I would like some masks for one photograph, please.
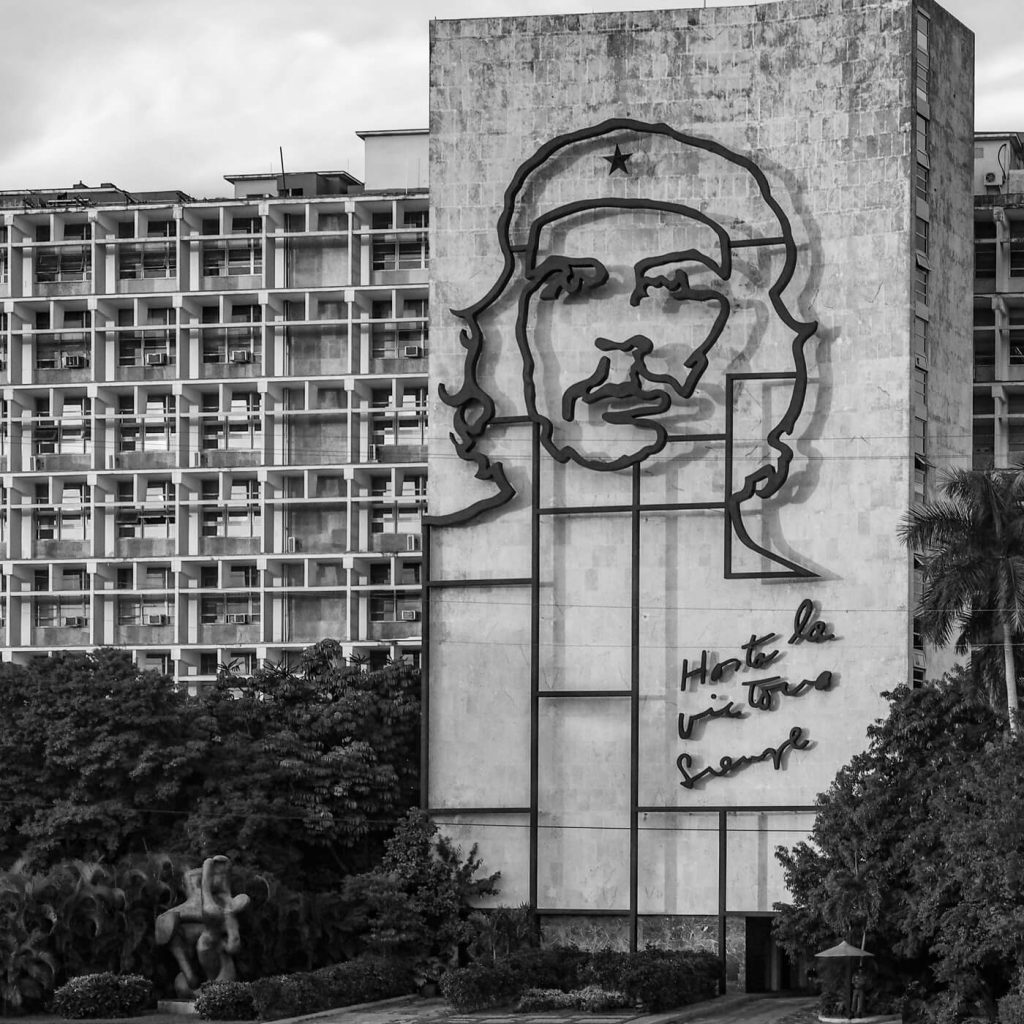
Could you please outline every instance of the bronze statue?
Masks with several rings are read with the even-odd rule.
[[[228,880],[229,859],[225,855],[206,858],[202,867],[186,871],[183,876],[186,892],[185,901],[158,916],[155,926],[156,945],[167,945],[181,969],[174,981],[175,993],[181,998],[192,998],[203,981],[230,981],[236,978],[234,958],[240,947],[238,916],[249,904],[249,896],[242,894],[233,897]]]

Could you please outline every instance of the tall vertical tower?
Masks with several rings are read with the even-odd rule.
[[[768,988],[782,983],[768,928],[773,902],[786,896],[773,848],[794,842],[809,827],[815,795],[866,740],[866,727],[885,710],[881,692],[928,670],[912,626],[913,571],[896,529],[909,503],[927,493],[937,469],[964,463],[968,449],[969,354],[963,345],[969,308],[972,36],[935,4],[906,0],[799,0],[761,6],[432,23],[431,194],[433,215],[428,593],[428,803],[437,819],[480,842],[489,867],[503,872],[502,902],[534,905],[548,937],[627,947],[651,942],[716,947],[734,984]]]

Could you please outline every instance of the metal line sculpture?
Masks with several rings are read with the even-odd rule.
[[[513,421],[536,423],[544,451],[559,464],[573,463],[600,472],[624,471],[664,451],[669,444],[724,441],[726,452],[725,492],[717,502],[691,506],[722,508],[726,531],[725,577],[813,577],[815,573],[754,541],[742,520],[743,502],[776,496],[788,478],[793,452],[789,442],[805,402],[807,383],[806,345],[818,323],[801,321],[791,313],[782,294],[795,275],[798,251],[790,221],[755,161],[710,140],[679,132],[665,124],[613,117],[596,125],[552,138],[518,168],[506,190],[496,232],[502,267],[491,287],[476,303],[452,312],[464,322],[462,379],[456,387],[439,386],[440,398],[453,409],[451,440],[457,453],[494,492],[453,513],[425,517],[432,526],[455,526],[508,503],[517,495],[501,457],[483,450],[489,427]],[[708,244],[670,248],[636,261],[627,301],[638,313],[654,292],[662,293],[685,309],[704,309],[714,314],[705,335],[678,365],[659,370],[651,365],[662,346],[641,330],[627,337],[593,337],[594,362],[589,373],[567,385],[557,402],[538,378],[538,321],[553,318],[545,309],[561,301],[583,305],[609,291],[609,267],[598,257],[543,251],[542,237],[589,218],[608,217],[613,238],[616,213],[662,218],[670,236],[673,225],[703,234]],[[725,370],[725,424],[713,430],[674,433],[666,421],[693,405],[699,389],[707,390],[709,361],[736,311],[722,285],[735,280],[737,253],[782,255],[781,267],[766,289],[773,317],[790,333],[786,366],[766,371]],[[732,482],[732,408],[737,388],[754,381],[780,382],[789,394],[764,440],[771,454],[767,461]],[[515,339],[520,358],[525,414],[521,417],[498,416],[495,399],[485,384],[484,363],[498,357],[486,323],[500,304],[516,308]],[[707,213],[707,194],[671,195],[679,175],[661,174],[659,168],[683,166],[700,160],[740,192],[734,217]],[[568,423],[579,432],[584,413],[628,438],[619,454],[594,451],[564,435]],[[734,572],[729,551],[733,539],[773,565],[756,572]],[[607,172],[576,180],[562,172],[584,160],[608,162]],[[695,283],[693,277],[711,274],[711,283]],[[609,155],[595,151],[599,144],[615,152]],[[573,188],[597,194],[572,196]],[[709,193],[716,180],[705,181]]]

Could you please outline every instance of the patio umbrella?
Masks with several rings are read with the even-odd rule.
[[[815,958],[840,958],[846,960],[847,999],[847,1014],[848,1018],[852,1017],[852,962],[853,958],[874,957],[871,953],[861,948],[855,946],[844,940],[835,946],[815,954]]]

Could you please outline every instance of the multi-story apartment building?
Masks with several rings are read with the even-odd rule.
[[[974,366],[974,411],[973,420],[974,464],[977,468],[1004,467],[1020,464],[1024,458],[1024,135],[1018,132],[978,133],[975,137],[974,213],[975,241]]]
[[[424,133],[366,133],[368,186],[344,172],[228,176],[234,197],[198,201],[179,192],[131,194],[115,187],[0,192],[0,470],[0,653],[5,660],[108,645],[131,648],[141,666],[167,672],[191,686],[213,679],[220,663],[248,671],[265,661],[291,663],[303,648],[324,637],[338,638],[348,654],[379,662],[420,652],[420,512],[424,500],[428,226]]]

